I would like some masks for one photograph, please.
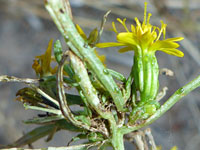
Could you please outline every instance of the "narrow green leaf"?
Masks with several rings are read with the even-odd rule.
[[[59,64],[62,58],[63,52],[61,43],[58,39],[54,44],[54,55],[56,59],[56,60]],[[74,75],[73,70],[72,70],[70,65],[68,64],[67,63],[64,67],[64,71],[68,73],[66,74],[68,74],[70,78],[73,78]]]
[[[49,116],[45,117],[35,117],[35,118],[23,121],[25,124],[42,124],[51,122],[63,119],[65,117],[61,116]]]
[[[80,105],[84,106],[85,105],[83,101],[80,96],[76,95],[68,94],[66,94],[66,98],[68,103],[68,105]]]
[[[60,129],[72,131],[77,132],[81,132],[85,130],[83,128],[79,128],[75,126],[71,123],[70,124],[67,120],[63,119],[61,120],[59,120],[54,123],[60,128],[58,129]]]
[[[91,122],[89,118],[84,115],[78,115],[74,117],[78,120],[79,120],[84,123],[88,125],[89,126],[91,126]]]
[[[126,82],[126,78],[120,73],[111,69],[107,69],[108,71],[113,77],[122,82]]]
[[[52,125],[47,125],[36,128],[31,131],[27,133],[19,139],[12,144],[10,144],[4,147],[4,148],[19,147],[30,144],[34,142],[43,137],[47,136],[55,127],[55,125],[51,124]]]

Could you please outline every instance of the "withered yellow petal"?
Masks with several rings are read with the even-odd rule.
[[[76,28],[79,33],[84,40],[88,39],[87,38],[86,34],[84,32],[81,27],[77,24],[76,23]]]
[[[41,73],[41,67],[38,61],[38,60],[35,59],[33,65],[32,63],[32,67],[35,71],[37,75]]]
[[[49,40],[51,41],[48,44],[48,46],[44,54],[39,56],[36,56],[33,64],[32,67],[35,71],[38,76],[39,74],[41,78],[42,76],[51,74],[51,66],[50,66],[52,59],[51,53],[52,53],[53,40]]]
[[[106,56],[102,55],[99,55],[98,51],[96,50],[94,50],[94,52],[96,55],[105,66],[105,64]]]
[[[87,38],[88,44],[92,44],[96,42],[97,41],[99,36],[98,30],[96,27],[95,29],[91,31],[89,37]]]
[[[41,61],[41,65],[43,74],[47,74],[50,73],[51,68],[50,63],[51,65],[51,56],[53,43],[53,39],[52,41],[51,39],[46,50],[45,54],[43,56],[42,54]]]

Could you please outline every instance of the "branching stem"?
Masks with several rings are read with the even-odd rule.
[[[12,76],[5,75],[1,75],[0,78],[0,82],[18,82],[28,84],[32,84],[40,82],[39,81],[39,79],[35,79],[25,78],[19,78]]]
[[[155,114],[150,117],[142,123],[137,125],[131,126],[126,125],[121,128],[122,133],[126,134],[139,129],[148,125],[152,123],[159,118],[167,111],[176,103],[180,100],[190,92],[200,86],[200,76],[199,76],[181,88],[178,89],[164,104],[157,110]]]
[[[46,0],[46,8],[57,26],[59,30],[66,40],[66,41],[68,45],[74,53],[86,62],[90,66],[92,70],[96,75],[99,80],[104,86],[108,91],[112,97],[115,104],[119,112],[120,111],[124,111],[124,104],[125,102],[123,98],[122,93],[113,79],[111,75],[99,59],[94,53],[94,49],[89,46],[82,38],[77,31],[70,17],[70,15],[65,9],[65,3],[64,1],[56,0]]]
[[[90,131],[95,132],[99,132],[105,135],[105,133],[101,131],[100,131],[97,129],[89,126],[80,121],[76,120],[69,107],[67,103],[66,97],[65,94],[63,77],[63,68],[65,64],[66,58],[67,57],[66,52],[63,56],[58,68],[57,75],[57,88],[59,100],[59,103],[61,111],[64,117],[71,122],[71,123],[80,128],[83,128]]]

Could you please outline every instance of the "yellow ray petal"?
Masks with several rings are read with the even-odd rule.
[[[135,26],[133,25],[131,25],[131,30],[134,34],[136,31]]]
[[[96,47],[100,48],[113,47],[121,46],[125,46],[125,44],[123,43],[109,42],[107,43],[100,43],[96,44]]]
[[[183,57],[184,55],[185,54],[181,51],[177,49],[171,49],[165,48],[167,49],[158,50],[164,52],[170,55],[173,55],[179,57]]]
[[[134,49],[130,47],[125,47],[118,50],[119,53],[123,53],[128,51],[132,51]]]
[[[115,22],[112,22],[113,31],[117,34],[118,34],[118,32],[115,25]]]
[[[174,38],[169,38],[164,41],[180,41],[184,39],[183,37],[176,37]]]
[[[150,51],[154,51],[167,48],[174,49],[178,48],[179,46],[179,44],[171,41],[164,40],[160,41],[162,40],[159,40],[157,41],[151,45],[150,50]]]
[[[136,42],[132,33],[122,32],[123,33],[119,33],[117,36],[117,41],[120,43],[124,43],[126,45],[137,45],[137,42]]]
[[[143,25],[147,24],[146,23],[146,19],[147,9],[147,4],[149,3],[145,2],[144,5],[144,12]]]
[[[127,32],[130,32],[127,27],[125,21],[126,23],[126,18],[123,19],[123,21],[119,18],[117,18],[117,21],[121,23]]]

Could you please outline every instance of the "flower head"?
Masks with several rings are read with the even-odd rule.
[[[168,54],[173,55],[180,57],[184,57],[184,53],[177,49],[179,46],[179,44],[175,42],[183,40],[183,37],[170,38],[166,39],[165,40],[166,26],[168,26],[162,22],[164,21],[161,21],[161,26],[160,28],[156,26],[151,25],[150,22],[151,13],[150,12],[147,17],[147,13],[147,2],[145,2],[144,19],[142,23],[141,23],[137,17],[135,18],[136,26],[132,25],[131,24],[131,29],[130,31],[126,25],[126,19],[120,20],[122,19],[117,18],[117,21],[121,23],[126,31],[127,32],[118,32],[117,30],[114,22],[112,23],[113,29],[116,34],[117,42],[102,43],[98,43],[96,46],[100,48],[111,47],[122,46],[124,47],[119,50],[119,52],[124,53],[122,52],[132,51],[132,50],[136,52],[140,49],[144,52],[151,52],[153,53],[158,50],[164,52]],[[163,36],[163,40],[160,39],[162,34]]]

